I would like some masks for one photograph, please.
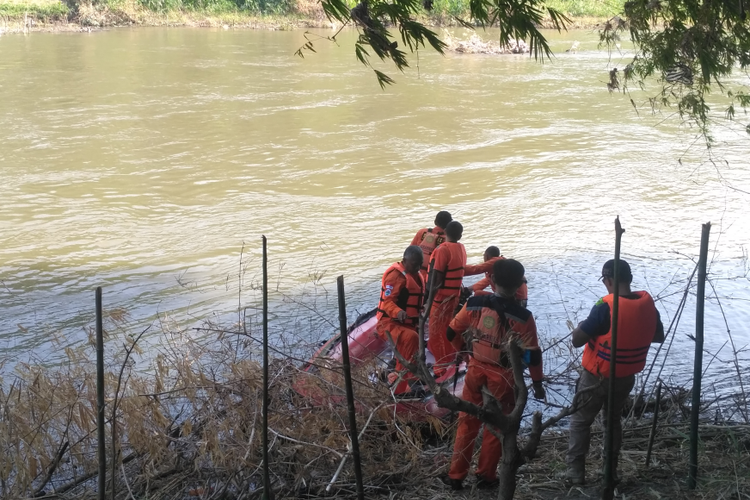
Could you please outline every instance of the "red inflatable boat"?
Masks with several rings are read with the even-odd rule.
[[[376,332],[376,310],[373,310],[360,316],[348,329],[347,333],[351,368],[354,372],[358,367],[369,366],[368,380],[373,384],[383,384],[378,374],[387,372],[392,365],[393,349],[390,343],[381,339]],[[303,368],[303,372],[294,383],[294,390],[315,404],[325,404],[326,400],[341,403],[345,401],[343,395],[325,394],[319,387],[309,383],[311,377],[315,377],[321,373],[321,367],[338,365],[342,363],[341,335],[337,334],[323,344]],[[423,395],[418,393],[393,398],[393,406],[397,415],[407,415],[411,418],[422,420],[430,416],[441,418],[448,418],[451,412],[446,409],[438,407],[431,393],[427,389]],[[462,393],[466,366],[464,362],[457,367],[451,366],[436,382],[458,396]],[[425,358],[428,365],[434,362],[434,358],[428,350]]]

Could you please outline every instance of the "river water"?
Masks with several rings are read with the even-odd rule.
[[[336,275],[346,276],[350,317],[376,305],[381,272],[397,259],[418,228],[430,225],[437,210],[447,209],[462,223],[470,263],[479,261],[485,247],[492,244],[526,264],[530,302],[546,344],[568,333],[566,320],[578,323],[605,289],[597,281],[602,263],[614,253],[614,217],[624,225],[623,256],[633,265],[635,288],[652,291],[668,327],[697,257],[702,222],[712,221],[710,299],[707,305],[706,350],[713,355],[723,346],[731,329],[737,350],[750,343],[747,247],[750,230],[750,169],[745,126],[717,123],[712,157],[692,130],[671,113],[651,115],[643,93],[634,93],[635,111],[628,97],[606,91],[607,71],[627,59],[597,49],[595,32],[548,33],[557,56],[543,65],[526,56],[491,56],[421,51],[405,75],[381,64],[398,82],[381,92],[372,73],[356,62],[352,47],[354,33],[342,33],[339,46],[321,40],[304,60],[292,55],[304,42],[304,32],[162,29],[116,30],[84,34],[38,34],[0,37],[0,352],[6,364],[34,358],[54,362],[60,354],[52,337],[74,346],[87,340],[82,328],[93,323],[94,287],[103,286],[105,308],[126,310],[136,326],[166,315],[185,327],[210,318],[232,324],[240,307],[258,305],[260,276],[260,235],[268,236],[273,327],[291,338],[313,341],[330,334],[336,321]],[[665,375],[684,382],[692,376],[694,300],[691,295],[677,331]],[[708,371],[715,381],[734,385],[731,350],[726,344]],[[565,53],[574,39],[581,42],[578,53]]]

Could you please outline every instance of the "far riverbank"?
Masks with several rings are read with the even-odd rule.
[[[313,28],[338,28],[325,15],[319,2],[307,0],[206,0],[199,2],[192,0],[105,0],[89,2],[76,0],[0,0],[0,34],[43,32],[87,32],[114,27],[135,26],[160,27],[198,27],[232,29],[291,30]],[[552,0],[546,4],[564,13],[571,19],[569,29],[593,29],[621,11],[621,2],[605,5],[595,0],[580,2],[573,0]],[[434,9],[420,20],[427,25],[437,27],[450,27],[458,25],[457,19],[469,19],[468,0],[439,0],[434,3]]]

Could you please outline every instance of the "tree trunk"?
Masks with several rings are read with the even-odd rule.
[[[524,462],[517,444],[517,430],[502,434],[503,455],[498,476],[499,482],[498,500],[513,500],[516,488],[516,473],[518,469]]]

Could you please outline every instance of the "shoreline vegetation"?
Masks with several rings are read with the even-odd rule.
[[[124,310],[104,311],[105,353],[105,436],[107,464],[106,497],[116,499],[258,499],[262,497],[262,408],[261,323],[255,313],[228,327],[206,321],[198,327],[181,325],[169,317],[148,329],[135,333]],[[30,498],[91,499],[96,498],[98,463],[93,329],[88,330],[90,345],[65,349],[68,361],[53,370],[37,362],[19,363],[0,383],[0,499]],[[714,399],[707,393],[701,403],[701,416],[698,489],[687,489],[690,395],[686,388],[664,384],[652,449],[648,444],[656,405],[651,396],[630,405],[625,423],[618,498],[658,499],[667,498],[705,499],[744,498],[750,494],[750,429],[744,392]],[[301,365],[319,345],[315,339],[285,338],[284,349],[275,349],[270,363],[268,457],[275,498],[355,498],[355,479],[350,457],[343,371],[339,364],[322,362],[313,376],[301,373]],[[389,500],[446,498],[450,493],[438,478],[449,468],[456,422],[430,418],[421,422],[395,415],[394,398],[385,384],[374,383],[370,377],[372,366],[364,363],[352,371],[358,409],[356,418],[366,498]],[[586,485],[571,487],[555,476],[566,469],[567,425],[563,422],[543,434],[535,457],[519,468],[515,499],[596,498],[603,483],[598,474],[601,462],[602,424],[596,421]],[[580,353],[565,339],[544,347],[561,361],[547,379],[548,391],[570,393]],[[497,490],[477,491],[471,476],[464,491],[451,494],[452,498],[497,499]],[[314,403],[293,390],[302,375],[305,386],[318,388],[329,397]],[[141,345],[146,332],[162,339],[156,347]],[[519,438],[522,443],[530,438],[529,428],[522,428]]]
[[[59,32],[88,31],[128,26],[171,27],[207,27],[212,28],[286,30],[313,28],[337,28],[335,24],[327,19],[319,3],[314,0],[0,0],[0,33]],[[546,5],[556,8],[571,18],[569,29],[593,28],[622,11],[622,1],[606,2],[602,0],[550,0]],[[456,19],[469,19],[469,0],[434,0],[432,12],[425,13],[421,21],[432,27],[450,27],[459,25]],[[353,7],[357,2],[349,0]]]

